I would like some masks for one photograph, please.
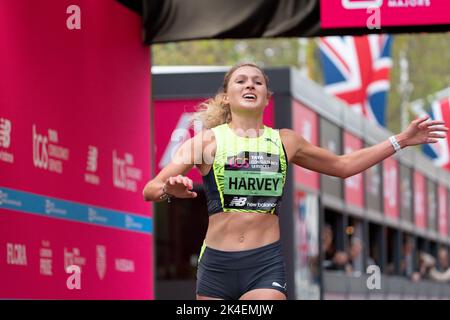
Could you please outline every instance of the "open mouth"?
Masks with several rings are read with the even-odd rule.
[[[255,101],[257,97],[256,96],[255,94],[248,93],[246,94],[245,94],[242,96],[245,100],[250,101]]]

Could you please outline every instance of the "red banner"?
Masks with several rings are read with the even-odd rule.
[[[447,236],[448,234],[448,214],[449,216],[448,207],[448,192],[446,188],[442,185],[439,185],[438,190],[438,226],[439,234],[443,236]]]
[[[414,173],[414,210],[415,224],[417,227],[425,229],[427,225],[426,220],[426,197],[425,182],[425,178],[420,172],[416,171]]]
[[[300,135],[313,145],[319,145],[318,136],[318,115],[297,101],[293,100],[292,104],[293,124],[293,130],[299,135]],[[320,175],[316,172],[295,165],[294,168],[295,183],[305,186],[314,190],[319,190],[320,186],[319,181]]]
[[[399,199],[398,195],[399,185],[399,173],[398,162],[394,158],[390,157],[383,161],[383,186],[384,212],[386,216],[391,217],[397,219],[399,216]]]
[[[118,3],[108,0],[82,1],[75,5],[65,1],[23,2],[18,1],[2,2],[0,15],[0,148],[0,299],[153,299],[153,235],[151,206],[142,199],[142,190],[150,177],[150,69],[149,48],[142,46],[139,17]]]

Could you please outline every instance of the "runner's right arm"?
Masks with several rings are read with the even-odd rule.
[[[193,182],[190,178],[183,176],[186,174],[192,169],[194,165],[203,163],[203,152],[205,144],[205,138],[209,137],[209,130],[205,130],[184,142],[176,152],[169,164],[162,169],[156,176],[145,185],[143,192],[144,201],[161,201],[160,197],[164,194],[163,188],[165,184],[166,193],[177,198],[194,198],[197,196],[196,192],[192,192]]]

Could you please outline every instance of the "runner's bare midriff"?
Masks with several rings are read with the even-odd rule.
[[[205,240],[207,246],[218,250],[227,251],[237,251],[253,249],[275,242],[279,239],[279,221],[277,216],[270,214],[233,212],[229,213],[221,212],[213,215],[209,217],[209,225]]]

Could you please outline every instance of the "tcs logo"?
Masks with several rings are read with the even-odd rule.
[[[239,157],[235,156],[237,157],[231,157],[229,161],[229,163],[230,167],[235,168],[249,168],[249,158],[247,157]]]

